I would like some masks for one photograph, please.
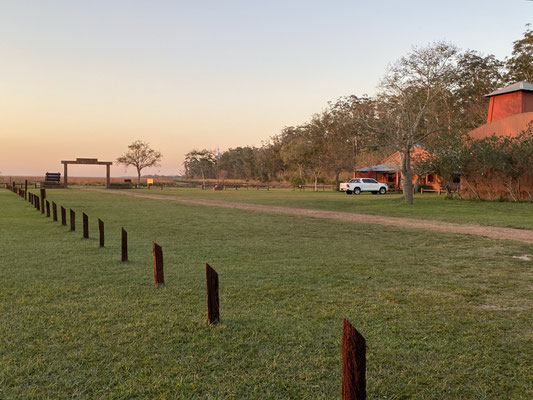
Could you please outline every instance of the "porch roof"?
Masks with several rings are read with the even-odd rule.
[[[362,168],[355,170],[357,172],[395,172],[400,170],[400,166],[396,164],[379,164],[371,166]]]

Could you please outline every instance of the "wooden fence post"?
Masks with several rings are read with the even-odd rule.
[[[70,210],[70,229],[71,231],[75,231],[75,213],[71,208]]]
[[[158,286],[164,284],[163,258],[163,254],[162,249],[157,243],[153,242],[153,257],[154,273],[154,277],[155,285]]]
[[[27,200],[27,194],[28,184],[28,180],[25,180],[25,185],[24,190],[25,200]]]
[[[219,314],[219,286],[218,275],[216,271],[205,262],[206,278],[207,302],[207,322],[211,324],[215,324],[220,321]]]
[[[50,203],[47,199],[46,201],[46,216],[49,217],[50,217]]]
[[[41,199],[41,213],[44,214],[45,210],[45,205],[46,193],[46,189],[42,188],[40,189]]]
[[[122,230],[122,262],[128,261],[128,256],[127,237],[127,233],[123,227]]]
[[[57,221],[58,220],[57,215],[57,206],[55,202],[52,202],[52,209],[53,221]]]
[[[66,220],[66,210],[62,205],[61,207],[61,221],[62,225],[66,226],[67,225]]]
[[[342,389],[342,400],[357,400],[366,399],[366,343],[364,338],[349,322],[346,318],[343,318],[343,330],[341,347],[342,355],[342,369],[341,373]]]
[[[83,221],[83,238],[89,238],[89,229],[88,216],[84,213],[82,213]]]
[[[37,210],[40,211],[40,199],[37,195],[36,198],[36,203],[35,205]]]
[[[99,231],[99,233],[100,247],[104,247],[104,222],[100,219],[98,219]]]

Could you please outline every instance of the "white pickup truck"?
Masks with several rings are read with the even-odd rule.
[[[375,194],[385,194],[388,190],[387,184],[378,182],[374,179],[368,178],[355,178],[345,183],[341,183],[339,187],[340,191],[344,191],[348,194],[352,194],[352,193],[357,195],[361,193],[366,191]]]

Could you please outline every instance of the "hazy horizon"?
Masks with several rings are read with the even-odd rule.
[[[191,3],[187,2],[95,1],[90,3],[78,1],[0,1],[1,64],[0,174],[4,176],[43,176],[45,172],[64,172],[60,160],[85,157],[114,162],[135,139],[147,141],[164,155],[161,167],[143,170],[143,174],[180,175],[184,153],[194,148],[225,149],[238,146],[256,145],[276,134],[285,126],[303,123],[341,95],[373,95],[387,65],[416,47],[438,40],[446,40],[464,49],[474,49],[503,59],[511,54],[513,41],[520,39],[533,13],[533,2],[523,0],[430,2],[418,0],[401,2],[390,1],[372,2],[336,1],[255,2],[241,1]],[[91,166],[69,166],[69,176],[105,176],[105,168]],[[135,176],[133,169],[112,165],[112,176]]]

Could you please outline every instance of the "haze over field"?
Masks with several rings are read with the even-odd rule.
[[[161,167],[148,169],[142,173],[177,174],[181,168],[184,153],[193,148],[225,148],[259,143],[280,131],[283,126],[301,123],[340,95],[372,93],[387,65],[410,50],[412,45],[424,45],[431,41],[445,39],[465,49],[471,48],[503,59],[510,54],[513,41],[520,37],[533,13],[533,3],[526,1],[462,1],[432,2],[418,1],[391,1],[371,2],[336,1],[327,3],[303,1],[288,2],[155,2],[7,1],[0,3],[0,72],[2,76],[0,91],[0,170],[3,175],[42,175],[47,171],[62,171],[60,160],[81,157],[96,157],[102,160],[115,160],[135,138],[147,141],[165,155]],[[71,167],[68,172],[74,176],[100,176],[106,174],[104,168]],[[112,175],[133,175],[135,171],[113,166]]]

